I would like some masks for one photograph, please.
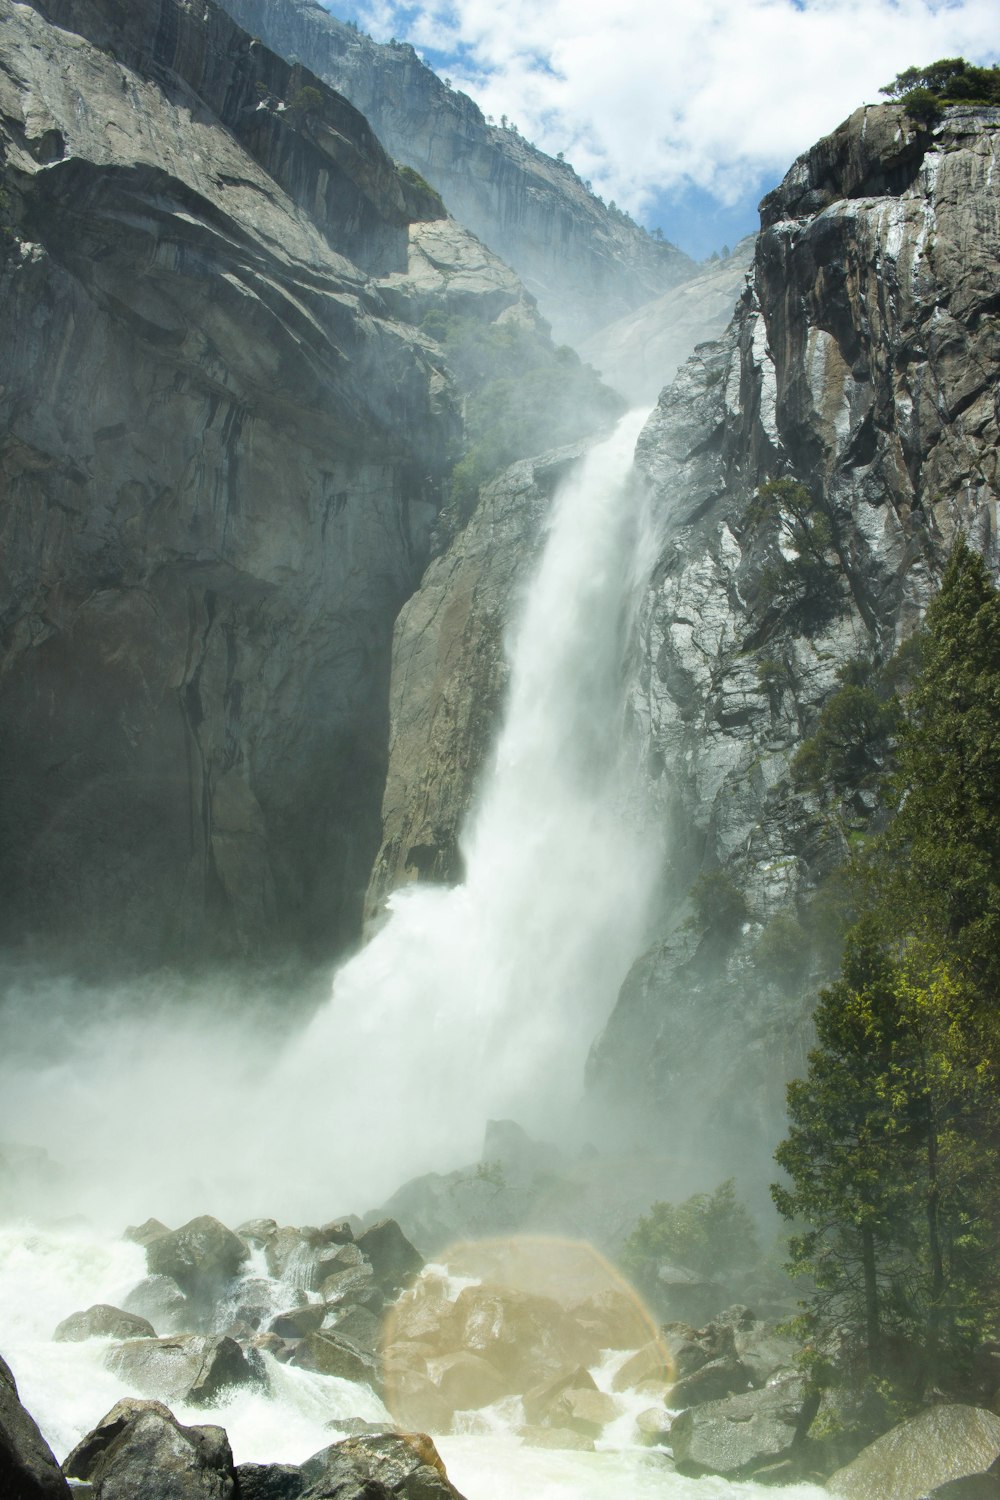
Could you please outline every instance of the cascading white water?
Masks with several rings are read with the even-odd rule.
[[[284,1062],[288,1082],[311,1075],[316,1057],[336,1059],[336,1078],[374,1088],[379,1102],[349,1140],[334,1130],[327,1149],[333,1177],[350,1193],[390,1190],[404,1171],[452,1166],[477,1157],[487,1117],[511,1115],[530,1128],[551,1129],[580,1093],[584,1058],[641,940],[656,844],[625,812],[622,759],[623,661],[639,586],[651,560],[652,538],[640,487],[629,483],[631,455],[642,416],[633,414],[581,463],[556,496],[546,545],[524,601],[510,647],[510,687],[505,721],[480,801],[462,839],[467,877],[457,888],[411,887],[393,896],[389,924],[336,977],[332,998]]]
[[[622,761],[622,660],[653,544],[640,490],[627,480],[639,417],[633,416],[585,460],[557,497],[542,558],[517,615],[506,722],[463,846],[468,876],[457,889],[412,888],[393,897],[391,918],[377,937],[337,975],[332,998],[302,1035],[266,1063],[222,1017],[185,1035],[170,1008],[143,1024],[118,1010],[120,1034],[84,1026],[76,1063],[51,1069],[44,1108],[31,1113],[31,1090],[10,1073],[25,1133],[68,1160],[73,1125],[85,1141],[86,1182],[125,1189],[116,1206],[119,1226],[137,1180],[148,1190],[144,1211],[176,1218],[208,1210],[231,1220],[252,1212],[320,1218],[375,1202],[410,1172],[475,1159],[487,1117],[510,1114],[530,1128],[547,1132],[568,1115],[580,1089],[585,1053],[640,942],[658,849],[628,809]],[[107,1340],[53,1344],[50,1333],[62,1317],[99,1300],[121,1304],[146,1269],[140,1249],[86,1229],[0,1228],[0,1351],[8,1357],[28,1404],[61,1457],[129,1388],[105,1363]],[[718,1479],[683,1479],[635,1440],[633,1416],[646,1397],[628,1393],[596,1453],[567,1453],[522,1446],[511,1426],[516,1398],[474,1415],[439,1443],[453,1480],[473,1500],[506,1500],[526,1492],[559,1500],[602,1500],[623,1490],[639,1496],[759,1497],[771,1491]],[[221,1423],[239,1461],[299,1462],[339,1436],[349,1416],[384,1420],[384,1408],[370,1390],[267,1359],[268,1390],[242,1389],[214,1408],[173,1406],[181,1421]],[[259,1254],[248,1268],[255,1298],[276,1309],[298,1301],[295,1267],[275,1283]],[[606,1387],[621,1354],[593,1371]],[[803,1485],[785,1491],[804,1500],[822,1493]]]

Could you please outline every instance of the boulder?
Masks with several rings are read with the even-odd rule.
[[[396,1220],[389,1218],[378,1221],[356,1237],[356,1244],[370,1263],[379,1286],[387,1293],[396,1292],[409,1284],[423,1268],[423,1258],[403,1233]]]
[[[256,1464],[248,1463],[236,1466],[237,1492],[240,1500],[298,1500],[305,1488],[306,1483],[301,1467],[281,1464]]]
[[[243,1222],[237,1228],[235,1233],[253,1248],[264,1248],[273,1235],[277,1232],[278,1226],[275,1220],[267,1218],[258,1218]]]
[[[925,1500],[1000,1500],[1000,1475],[992,1473],[980,1473],[974,1475],[949,1481],[935,1488]]]
[[[427,1369],[428,1375],[451,1412],[480,1408],[490,1405],[510,1393],[510,1385],[493,1365],[478,1355],[463,1350],[428,1361]]]
[[[735,1352],[748,1373],[751,1384],[756,1387],[764,1385],[778,1373],[794,1367],[798,1351],[795,1341],[779,1331],[775,1323],[761,1321],[735,1330],[734,1335]]]
[[[139,1226],[129,1226],[124,1230],[123,1238],[146,1248],[155,1241],[169,1235],[171,1232],[168,1227],[156,1218],[150,1217]]]
[[[655,1339],[646,1344],[624,1363],[616,1373],[612,1382],[612,1389],[616,1392],[622,1392],[649,1380],[669,1384],[673,1376],[673,1363],[668,1350],[660,1339]]]
[[[105,1358],[106,1367],[128,1381],[140,1391],[167,1401],[185,1401],[195,1404],[205,1404],[215,1400],[224,1389],[259,1383],[261,1370],[248,1359],[234,1339],[224,1335],[179,1335],[167,1338],[134,1340],[110,1349]]]
[[[21,1403],[13,1375],[6,1363],[0,1357],[0,1494],[7,1500],[69,1500],[69,1486],[53,1454],[33,1419]]]
[[[377,1392],[383,1387],[380,1364],[373,1353],[330,1331],[317,1331],[304,1337],[291,1356],[291,1363],[297,1367],[367,1385]]]
[[[716,1400],[748,1390],[754,1385],[749,1369],[739,1360],[731,1356],[708,1362],[690,1374],[674,1382],[670,1396],[671,1407],[682,1408]]]
[[[591,1352],[588,1341],[571,1314],[553,1299],[498,1286],[483,1285],[464,1288],[456,1300],[448,1332],[453,1347],[465,1349],[486,1359],[517,1390],[526,1390],[586,1361]]]
[[[322,1324],[324,1330],[329,1329],[364,1348],[376,1351],[381,1344],[382,1324],[380,1318],[368,1308],[362,1305],[352,1304],[343,1308],[335,1307],[332,1311],[324,1309],[326,1315]]]
[[[172,1277],[186,1294],[203,1305],[214,1301],[225,1286],[236,1276],[249,1254],[246,1244],[212,1216],[204,1215],[190,1221],[175,1232],[154,1238],[146,1247],[147,1264],[151,1273]]]
[[[317,1290],[319,1285],[318,1266],[325,1247],[318,1230],[307,1227],[300,1228],[285,1226],[276,1230],[265,1243],[265,1259],[268,1271],[272,1277],[304,1290]]]
[[[606,1288],[571,1309],[578,1322],[591,1336],[595,1350],[612,1348],[621,1350],[638,1348],[646,1343],[656,1330],[651,1320],[634,1296],[613,1288]]]
[[[665,1407],[657,1406],[648,1408],[638,1414],[635,1420],[638,1442],[650,1445],[659,1445],[669,1442],[669,1430],[673,1419],[670,1412]]]
[[[64,1467],[68,1476],[92,1482],[97,1500],[188,1500],[233,1500],[237,1492],[231,1450],[224,1430],[215,1426],[183,1427],[162,1402],[127,1399],[119,1402],[67,1457]]]
[[[320,1233],[326,1243],[339,1244],[348,1244],[354,1240],[356,1231],[360,1232],[362,1227],[361,1221],[351,1216],[345,1218],[331,1221],[321,1226]]]
[[[354,1493],[349,1486],[364,1488],[365,1500],[375,1500],[383,1494],[397,1496],[404,1500],[463,1500],[448,1478],[444,1465],[431,1439],[423,1433],[400,1434],[384,1432],[348,1438],[317,1453],[301,1467],[308,1485],[305,1493],[309,1500],[321,1500],[328,1496],[340,1500]]]
[[[276,1334],[285,1339],[299,1339],[319,1329],[323,1322],[327,1309],[323,1303],[315,1303],[284,1311],[273,1318],[268,1326],[268,1331]]]
[[[597,1387],[588,1370],[581,1365],[524,1393],[522,1404],[526,1421],[530,1426],[549,1425],[559,1425],[551,1419],[560,1399],[567,1391],[574,1390],[596,1391]]]
[[[447,1433],[451,1430],[453,1410],[427,1375],[417,1369],[399,1368],[386,1372],[383,1398],[388,1409],[397,1421],[405,1427],[433,1433]]]
[[[121,1339],[156,1337],[156,1330],[147,1319],[135,1313],[124,1311],[106,1304],[97,1304],[84,1311],[74,1313],[60,1323],[55,1330],[53,1340],[77,1342],[97,1337]]]
[[[151,1275],[139,1282],[123,1300],[123,1310],[148,1319],[157,1334],[166,1334],[196,1331],[199,1314],[171,1276]]]
[[[983,1473],[1000,1455],[1000,1417],[982,1408],[956,1404],[934,1406],[876,1439],[849,1464],[835,1472],[826,1483],[831,1493],[849,1500],[879,1500],[890,1493],[894,1500],[918,1500],[946,1482]]]
[[[611,1396],[599,1390],[572,1388],[562,1394],[553,1412],[552,1425],[567,1427],[584,1435],[595,1438],[599,1437],[606,1425],[619,1415],[618,1407]]]
[[[674,1419],[670,1429],[670,1443],[678,1470],[691,1473],[714,1473],[732,1477],[745,1477],[784,1458],[799,1444],[815,1412],[816,1400],[809,1392],[804,1377],[794,1375],[763,1388],[687,1409]]]
[[[355,1303],[363,1298],[367,1300],[369,1293],[377,1291],[381,1299],[381,1291],[376,1285],[373,1271],[371,1265],[361,1264],[340,1270],[324,1278],[319,1289],[324,1301],[330,1304]]]

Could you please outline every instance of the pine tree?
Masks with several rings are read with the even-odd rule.
[[[902,708],[896,768],[889,787],[896,814],[875,845],[864,873],[871,909],[847,941],[841,979],[821,995],[816,1015],[818,1046],[810,1056],[807,1077],[788,1088],[790,1131],[775,1156],[791,1182],[772,1189],[781,1214],[806,1226],[791,1241],[791,1269],[812,1274],[816,1290],[806,1300],[806,1324],[821,1335],[838,1328],[849,1346],[863,1349],[869,1372],[883,1373],[890,1343],[911,1342],[911,1374],[925,1382],[949,1380],[994,1317],[999,1300],[992,1252],[1000,1206],[1000,1040],[1000,598],[979,557],[961,543],[954,550],[922,634],[921,666]]]

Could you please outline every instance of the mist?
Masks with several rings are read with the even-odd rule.
[[[22,1155],[23,1172],[6,1186],[7,1209],[43,1210],[48,1220],[77,1213],[116,1228],[152,1215],[173,1222],[208,1211],[231,1222],[258,1215],[320,1222],[373,1207],[412,1175],[478,1160],[487,1119],[512,1118],[535,1136],[571,1143],[577,1130],[585,1059],[644,940],[662,852],[630,768],[623,696],[637,607],[657,547],[645,493],[628,475],[642,415],[635,412],[562,483],[535,573],[515,610],[508,644],[510,687],[504,725],[462,839],[466,880],[457,887],[416,886],[392,895],[386,925],[334,976],[331,993],[317,1005],[307,995],[219,976],[199,983],[160,976],[100,990],[64,979],[27,978],[11,986],[5,1008],[6,1049],[0,1068],[1,1140],[47,1150],[50,1163]]]

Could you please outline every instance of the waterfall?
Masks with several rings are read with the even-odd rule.
[[[410,886],[391,897],[389,921],[366,948],[336,975],[331,999],[287,1057],[282,1071],[290,1085],[315,1073],[315,1058],[329,1059],[336,1091],[371,1090],[351,1131],[347,1096],[332,1101],[330,1136],[316,1155],[348,1195],[391,1189],[405,1172],[446,1167],[477,1158],[487,1117],[511,1116],[533,1131],[555,1130],[579,1096],[586,1053],[641,942],[656,845],[630,816],[622,745],[624,660],[654,545],[642,487],[631,476],[631,456],[643,415],[634,412],[564,480],[555,498],[541,556],[523,599],[509,643],[510,684],[504,722],[480,796],[462,839],[467,878],[457,887]]]
[[[565,1126],[581,1092],[584,1060],[642,940],[658,851],[637,811],[623,743],[625,655],[630,650],[636,606],[655,553],[644,488],[631,477],[631,458],[642,414],[633,414],[570,471],[555,496],[538,562],[512,612],[506,717],[462,840],[467,879],[454,889],[417,884],[396,893],[383,930],[334,976],[332,994],[304,1029],[227,985],[207,983],[187,1001],[159,990],[156,977],[118,989],[100,1004],[68,989],[40,1008],[30,991],[22,999],[27,1051],[0,1059],[0,1091],[19,1138],[49,1148],[60,1172],[58,1190],[40,1183],[39,1208],[105,1215],[114,1227],[152,1214],[178,1222],[206,1210],[236,1223],[254,1213],[320,1221],[375,1205],[417,1172],[451,1169],[478,1160],[487,1118],[514,1118],[530,1132],[552,1138]]]

